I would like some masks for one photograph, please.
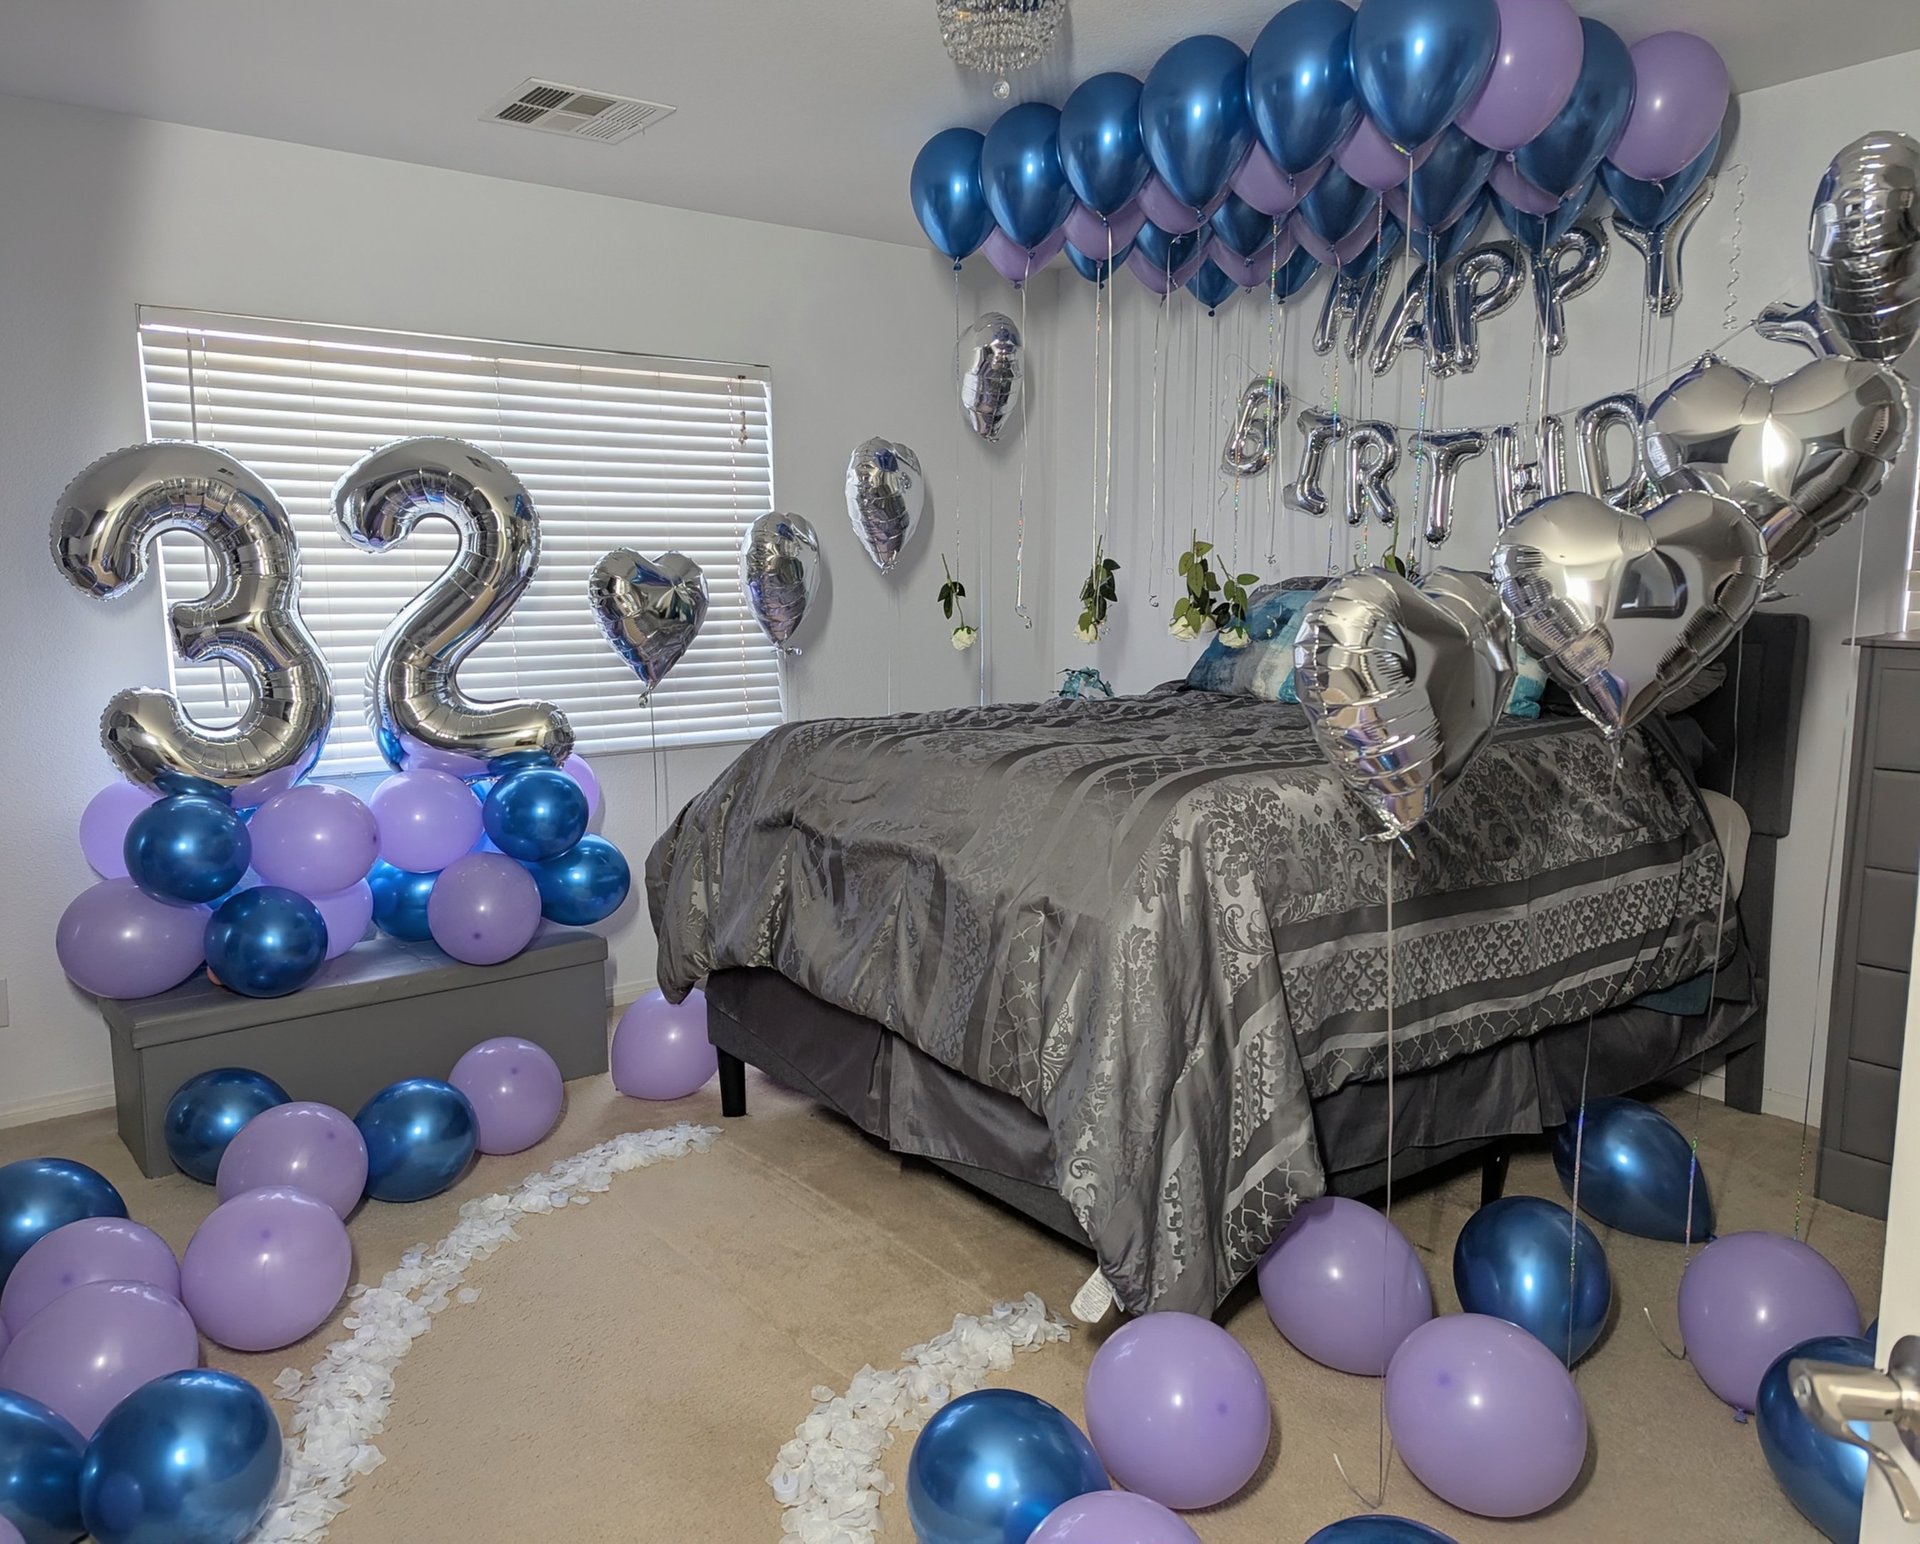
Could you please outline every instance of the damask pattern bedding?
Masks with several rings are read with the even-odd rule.
[[[1299,708],[1172,687],[1141,697],[792,724],[768,735],[683,811],[649,857],[647,884],[663,987],[676,997],[718,968],[771,967],[821,999],[881,1023],[963,1075],[1017,1097],[1049,1123],[1060,1186],[1126,1308],[1209,1311],[1256,1262],[1297,1204],[1325,1188],[1313,1130],[1312,1099],[1386,1071],[1389,1021],[1395,1070],[1416,1070],[1625,1001],[1703,971],[1732,940],[1722,917],[1722,859],[1688,773],[1655,735],[1636,731],[1615,754],[1584,722],[1508,723],[1407,847],[1379,844],[1321,756]]]

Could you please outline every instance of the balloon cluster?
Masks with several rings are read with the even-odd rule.
[[[1273,284],[1283,299],[1321,264],[1354,265],[1413,231],[1430,243],[1492,202],[1517,237],[1538,252],[1565,234],[1599,188],[1611,199],[1654,270],[1666,271],[1665,234],[1681,225],[1711,167],[1730,94],[1728,71],[1712,46],[1688,32],[1662,32],[1629,47],[1609,26],[1578,16],[1565,0],[1360,0],[1295,0],[1271,19],[1247,53],[1221,36],[1190,37],[1169,47],[1143,81],[1115,72],[1083,81],[1058,109],[1035,101],[1007,109],[985,134],[952,127],[929,139],[913,163],[909,196],[928,240],[956,263],[983,245],[998,272],[1018,285],[1064,250],[1077,270],[1097,283],[1119,262],[1156,294],[1183,285],[1211,308],[1241,289]]]

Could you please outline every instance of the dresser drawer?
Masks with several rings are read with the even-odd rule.
[[[1892,1160],[1900,1075],[1894,1071],[1853,1060],[1848,1064],[1840,1130],[1833,1145],[1864,1159],[1890,1164]]]
[[[1909,980],[1907,974],[1859,964],[1855,968],[1851,1034],[1847,1042],[1850,1055],[1862,1061],[1892,1069],[1901,1067]]]
[[[1910,873],[1920,867],[1920,773],[1879,769],[1870,773],[1868,780],[1865,843],[1860,856],[1865,863],[1873,867]]]
[[[1873,687],[1877,720],[1873,753],[1875,765],[1882,768],[1920,771],[1920,670],[1882,666],[1877,672]]]
[[[1856,956],[1859,963],[1904,972],[1911,966],[1917,878],[1913,873],[1897,873],[1878,868],[1867,868],[1863,873]]]

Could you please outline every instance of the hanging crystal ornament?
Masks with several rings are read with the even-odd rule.
[[[1051,48],[1067,9],[1067,0],[935,0],[943,42],[951,58],[961,67],[994,75],[994,96],[1005,100],[1011,93],[1009,74],[1035,65]]]

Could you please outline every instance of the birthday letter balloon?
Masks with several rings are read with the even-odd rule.
[[[1022,340],[1018,329],[1011,319],[1000,313],[987,313],[963,332],[956,346],[955,371],[961,408],[968,427],[984,440],[996,441],[1020,402],[1023,384]]]
[[[653,561],[630,549],[618,548],[603,556],[588,579],[588,603],[608,643],[630,666],[640,680],[643,697],[656,687],[695,639],[708,610],[708,591],[699,565],[675,550]]]
[[[808,521],[797,515],[772,512],[757,517],[743,537],[740,556],[741,585],[754,618],[782,653],[797,654],[788,642],[804,619],[819,582],[821,557],[818,539]]]
[[[1851,143],[1837,154],[1818,187],[1810,225],[1810,254],[1817,301],[1830,328],[1860,357],[1888,362],[1900,359],[1920,332],[1920,143],[1902,133],[1879,130]]]
[[[847,509],[858,539],[883,574],[891,571],[925,508],[925,484],[921,466],[912,449],[877,437],[860,444],[850,458],[846,479]]]
[[[1270,376],[1260,376],[1251,381],[1241,396],[1235,419],[1223,452],[1222,469],[1229,476],[1256,476],[1268,469],[1274,451],[1277,427],[1288,408],[1288,395],[1285,388]]]

